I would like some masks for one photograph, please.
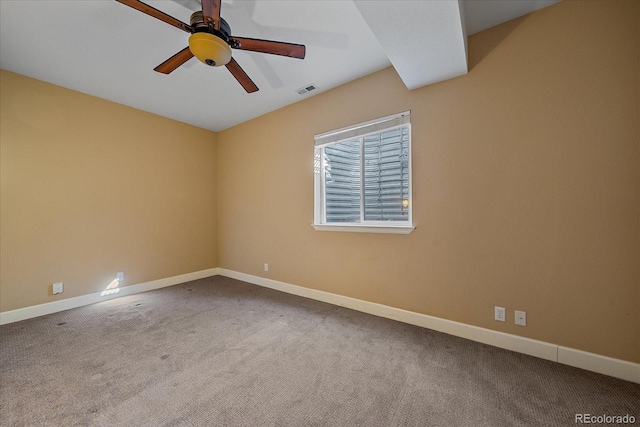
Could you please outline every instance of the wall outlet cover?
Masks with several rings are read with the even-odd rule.
[[[521,311],[515,310],[515,316],[514,320],[516,325],[525,326],[526,326],[526,313],[525,311]]]
[[[63,283],[61,282],[57,282],[53,284],[53,295],[63,293]]]
[[[495,308],[494,319],[497,321],[505,322],[506,320],[506,310],[504,307],[500,307],[496,306]]]

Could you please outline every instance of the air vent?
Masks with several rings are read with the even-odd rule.
[[[316,88],[318,87],[313,84],[309,84],[297,90],[298,95],[302,95],[306,93],[318,89]]]

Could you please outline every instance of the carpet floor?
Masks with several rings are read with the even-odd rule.
[[[466,426],[575,426],[575,414],[634,416],[640,425],[640,385],[382,318],[217,276],[1,326],[0,331],[0,426]]]

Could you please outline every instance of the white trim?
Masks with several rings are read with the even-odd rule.
[[[558,345],[457,322],[340,295],[294,285],[269,279],[220,268],[218,273],[223,276],[240,280],[257,285],[292,294],[352,309],[374,315],[430,329],[505,349],[588,370],[637,383],[640,383],[640,364],[564,347]]]
[[[567,365],[623,379],[637,383],[640,383],[640,364],[635,363],[587,352],[562,346],[558,346],[558,362]]]
[[[394,114],[380,118],[345,127],[338,129],[314,135],[315,146],[320,147],[348,139],[357,138],[392,128],[401,126],[410,123],[411,111],[409,110],[403,112]]]
[[[409,234],[416,228],[413,226],[383,226],[353,225],[343,225],[311,224],[314,229],[318,231],[328,231],[349,232],[372,233],[402,234]]]
[[[53,302],[0,313],[0,325],[6,324],[79,307],[128,295],[135,294],[212,276],[220,275],[291,294],[324,302],[378,316],[430,329],[490,345],[614,377],[640,384],[640,364],[613,358],[501,332],[375,303],[318,290],[307,288],[222,268],[212,268],[204,270],[119,288],[119,292],[103,296],[99,293],[69,298]]]
[[[166,287],[219,274],[219,268],[213,268],[204,270],[132,285],[122,287],[116,292],[105,295],[101,292],[63,299],[48,303],[23,308],[0,313],[0,325],[6,324],[63,311],[88,305],[116,298]]]
[[[412,190],[412,137],[410,117],[410,111],[400,113],[339,130],[326,133],[315,136],[314,163],[314,218],[313,225],[316,230],[323,231],[338,231],[407,234],[413,230],[413,220],[412,211],[413,207]],[[394,221],[401,224],[388,225],[390,221],[363,221],[365,216],[365,184],[366,178],[364,172],[365,167],[364,142],[364,137],[370,134],[376,134],[401,127],[403,135],[406,127],[407,135],[408,201],[408,215],[405,221]],[[359,165],[361,170],[360,183],[360,223],[328,223],[326,218],[327,210],[326,202],[327,194],[326,184],[325,147],[346,141],[355,142],[356,138],[359,144]],[[407,231],[397,231],[396,227],[405,227]],[[334,226],[351,227],[339,229]],[[345,138],[348,132],[349,137]],[[329,141],[322,138],[329,138]]]

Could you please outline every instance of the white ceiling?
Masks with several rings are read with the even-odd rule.
[[[410,89],[466,73],[466,36],[552,4],[559,0],[431,0],[415,1],[383,0],[295,0],[222,0],[222,17],[231,25],[232,35],[304,44],[307,48],[305,60],[237,50],[232,55],[261,90],[248,95],[224,67],[212,68],[200,63],[194,58],[169,75],[153,72],[153,68],[187,45],[188,34],[178,29],[112,0],[87,1],[67,0],[0,0],[0,68],[211,130],[219,131],[392,65]],[[148,0],[147,3],[188,24],[190,14],[199,8],[198,0]],[[312,83],[319,88],[302,96],[297,90]]]

